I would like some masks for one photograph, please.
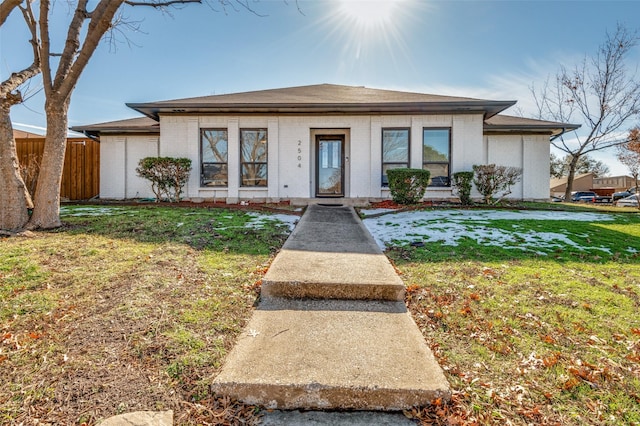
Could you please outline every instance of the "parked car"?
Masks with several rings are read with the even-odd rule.
[[[622,199],[617,200],[614,204],[618,207],[638,207],[639,205],[640,194],[633,194],[635,195],[630,195]]]
[[[631,195],[636,194],[637,188],[638,187],[632,187],[625,191],[622,191],[613,193],[612,198],[614,202],[617,200],[628,197]]]
[[[571,197],[571,201],[576,202],[587,202],[594,203],[596,200],[597,196],[595,192],[589,191],[577,191],[572,193]]]

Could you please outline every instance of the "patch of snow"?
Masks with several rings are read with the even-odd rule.
[[[595,213],[550,212],[546,211],[506,211],[484,210],[435,210],[433,211],[410,211],[363,219],[364,223],[381,249],[385,250],[388,244],[395,242],[403,244],[418,240],[426,242],[438,242],[444,245],[457,246],[462,238],[470,238],[479,244],[524,250],[531,249],[543,255],[545,250],[569,246],[579,250],[593,249],[609,253],[609,249],[601,247],[583,247],[564,234],[557,232],[517,232],[518,226],[514,226],[513,232],[489,226],[492,221],[503,220],[542,220],[565,221],[582,221],[589,222],[614,220],[610,215]]]
[[[127,213],[131,213],[131,211],[124,208],[118,207],[92,206],[81,207],[75,206],[71,207],[67,206],[60,206],[60,215],[63,216],[79,217],[88,216],[106,216],[117,215]]]
[[[245,226],[249,228],[260,229],[264,227],[271,222],[276,221],[281,223],[287,225],[289,232],[292,232],[300,218],[300,217],[296,215],[282,214],[265,214],[254,212],[248,212],[247,214],[252,218],[247,222]]]

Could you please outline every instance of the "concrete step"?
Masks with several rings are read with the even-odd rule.
[[[264,298],[277,297],[327,299],[355,299],[400,301],[404,299],[405,286],[364,225],[351,207],[332,207],[311,205],[307,210],[275,259],[263,279],[261,293]]]
[[[219,394],[228,395],[250,404],[257,404],[274,409],[339,409],[395,411],[428,404],[437,398],[449,399],[450,393],[449,385],[417,327],[401,302],[329,300],[298,300],[270,298],[261,303],[227,359],[224,367],[212,384],[212,390]]]

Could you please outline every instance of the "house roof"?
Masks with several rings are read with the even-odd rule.
[[[543,133],[556,137],[569,130],[578,129],[579,125],[523,118],[498,114],[502,111],[515,104],[517,101],[495,101],[478,99],[376,89],[361,87],[326,84],[315,85],[170,100],[145,103],[127,103],[127,105],[145,115],[145,117],[81,126],[74,126],[71,130],[83,132],[89,135],[124,133],[159,133],[159,118],[161,114],[369,114],[483,113],[485,118],[484,131],[488,133],[522,132],[531,133]]]
[[[550,189],[553,190],[566,185],[568,180],[568,176],[564,176],[561,178],[552,178],[550,181]],[[582,179],[591,177],[593,180],[593,173],[586,173],[582,174],[579,174],[574,177],[574,182],[577,181],[582,180]]]
[[[82,132],[93,137],[100,134],[135,133],[143,133],[160,134],[160,127],[159,122],[148,117],[139,117],[135,118],[101,123],[79,126],[75,126],[71,128],[73,131]]]
[[[42,134],[38,134],[18,129],[13,129],[13,137],[16,139],[21,138],[19,139],[38,138],[42,138],[45,136]]]
[[[193,113],[226,114],[230,113],[239,114],[283,114],[290,113],[294,114],[309,113],[360,114],[380,113],[391,114],[424,113],[483,113],[486,119],[514,105],[517,101],[498,101],[407,92],[328,84],[314,85],[199,97],[143,103],[127,103],[128,106],[153,119],[158,119],[160,114]]]
[[[525,118],[506,115],[495,115],[485,120],[485,124],[484,129],[485,133],[525,132],[534,132],[549,133],[553,136],[558,136],[568,131],[574,130],[580,127],[580,125]]]

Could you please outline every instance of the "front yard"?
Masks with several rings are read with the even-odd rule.
[[[452,402],[429,410],[414,410],[415,417],[438,424],[487,424],[638,425],[640,421],[640,217],[636,214],[603,214],[595,212],[492,211],[462,210],[385,214],[365,221],[401,272],[408,289],[407,305],[445,371],[454,391]]]
[[[259,410],[210,395],[208,385],[252,311],[260,279],[288,233],[295,215],[254,214],[241,210],[152,207],[107,207],[71,206],[64,209],[62,230],[0,240],[0,424],[94,424],[100,419],[126,411],[174,409],[175,424],[230,424],[256,421]],[[640,424],[640,220],[639,214],[564,213],[545,217],[496,211],[485,213],[438,209],[397,214],[383,211],[365,221],[396,265],[407,285],[407,304],[441,364],[454,390],[453,400],[406,414],[427,424],[628,424]]]
[[[98,419],[129,411],[174,409],[176,424],[189,424],[235,417],[255,418],[250,408],[232,406],[232,401],[212,401],[208,391],[209,380],[217,371],[250,314],[257,294],[253,288],[269,264],[270,258],[286,239],[288,227],[279,221],[266,223],[269,215],[252,216],[240,210],[76,206],[63,209],[64,228],[51,232],[40,232],[28,237],[4,238],[0,243],[0,424],[95,424]]]

